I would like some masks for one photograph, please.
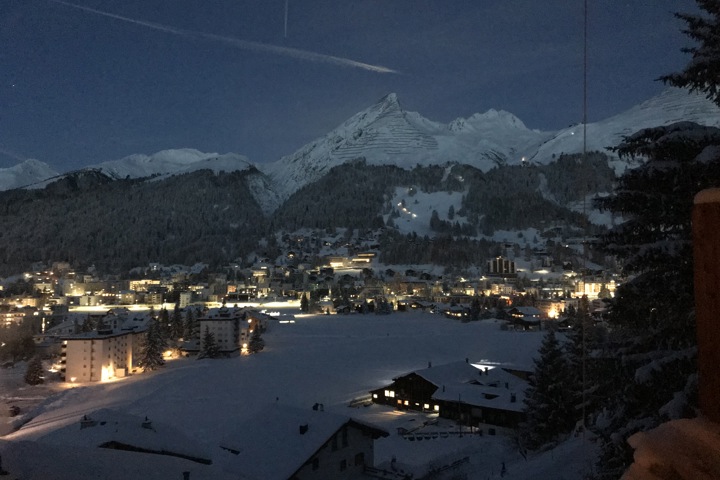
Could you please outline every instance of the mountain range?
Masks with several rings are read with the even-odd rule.
[[[495,166],[519,164],[523,161],[545,164],[563,153],[580,153],[583,148],[583,124],[577,124],[558,131],[543,131],[528,129],[521,120],[509,112],[493,110],[454,120],[446,124],[431,121],[414,112],[404,111],[395,93],[391,93],[367,109],[356,114],[332,131],[274,162],[254,165],[245,155],[205,153],[192,149],[164,150],[151,155],[138,154],[89,166],[115,178],[132,178],[185,173],[202,169],[221,171],[243,170],[254,166],[272,179],[272,186],[280,198],[285,199],[304,185],[316,180],[333,167],[361,157],[373,165],[393,165],[408,169],[417,165],[441,165],[449,162],[469,164],[485,172]],[[683,120],[714,126],[720,125],[720,108],[703,96],[675,88],[670,88],[643,103],[615,116],[586,126],[586,146],[588,151],[601,151],[618,144],[623,137],[643,128],[668,124]],[[37,184],[61,174],[43,162],[30,159],[13,167],[0,169],[0,191]]]
[[[512,113],[494,110],[442,124],[403,109],[395,94],[389,94],[375,104],[353,116],[332,131],[271,164],[254,164],[243,155],[206,153],[191,149],[166,150],[150,155],[138,154],[61,174],[38,160],[29,160],[0,172],[0,213],[5,228],[0,234],[0,261],[7,273],[35,261],[62,260],[85,261],[113,271],[150,262],[191,264],[197,261],[222,262],[245,258],[263,244],[272,252],[273,245],[261,240],[302,228],[367,228],[390,227],[399,234],[427,237],[450,235],[479,240],[492,239],[500,231],[515,232],[513,239],[531,227],[537,233],[580,230],[587,218],[600,227],[613,221],[585,208],[587,199],[610,192],[617,174],[629,166],[608,149],[636,130],[685,120],[720,127],[720,109],[704,97],[676,89],[671,89],[615,117],[587,125],[572,125],[559,131],[530,130]],[[388,241],[408,264],[408,253],[427,254],[395,237]],[[435,255],[431,261],[455,261],[447,248],[444,255]],[[583,143],[590,154],[582,158]]]
[[[529,130],[519,118],[503,110],[493,110],[454,120],[446,124],[431,121],[414,112],[404,111],[395,93],[391,93],[370,107],[356,114],[332,131],[274,162],[254,165],[246,156],[233,153],[205,153],[192,149],[174,149],[161,151],[151,155],[136,154],[86,167],[99,170],[112,178],[138,178],[186,173],[204,169],[216,171],[239,171],[254,167],[269,178],[267,185],[272,193],[257,194],[266,211],[273,211],[280,203],[302,187],[319,179],[333,167],[362,157],[369,165],[392,165],[407,169],[419,165],[468,164],[485,172],[499,165],[516,165],[526,162],[546,164],[561,155],[583,152],[583,124],[577,124],[558,131]],[[668,124],[683,120],[713,126],[720,126],[720,108],[703,96],[675,88],[670,88],[643,103],[610,118],[586,125],[586,147],[588,151],[603,151],[619,143],[623,137],[643,128]],[[0,169],[0,190],[45,185],[44,181],[63,175],[41,161],[30,159],[13,167]],[[621,161],[618,166],[621,172],[624,166]],[[611,160],[618,160],[610,153]]]

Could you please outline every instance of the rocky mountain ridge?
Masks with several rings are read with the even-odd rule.
[[[444,124],[428,120],[417,113],[404,110],[395,94],[389,94],[375,104],[351,117],[332,131],[274,162],[254,165],[247,157],[232,153],[205,153],[192,149],[164,150],[151,155],[138,154],[88,167],[97,169],[114,179],[128,178],[159,177],[207,169],[217,172],[243,171],[254,168],[258,171],[251,191],[266,215],[272,213],[288,198],[302,187],[318,180],[334,167],[361,158],[369,165],[391,165],[406,169],[422,166],[452,164],[468,164],[484,172],[500,165],[518,165],[524,163],[546,164],[561,155],[582,152],[584,142],[588,151],[603,151],[619,143],[623,137],[643,128],[681,121],[692,121],[706,125],[720,126],[720,109],[702,95],[691,94],[684,90],[672,88],[625,112],[595,123],[573,125],[559,131],[550,132],[528,129],[521,120],[508,112],[495,110],[479,113]],[[55,178],[60,174],[38,160],[28,160],[13,167],[0,170],[0,190],[30,186],[43,187],[47,178]],[[610,153],[610,161],[619,173],[628,166]]]

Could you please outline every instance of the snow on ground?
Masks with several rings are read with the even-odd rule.
[[[451,192],[441,191],[428,193],[422,191],[417,187],[396,187],[394,195],[390,201],[393,206],[401,215],[393,220],[397,230],[404,234],[415,232],[420,236],[435,236],[436,232],[430,229],[430,221],[433,211],[437,211],[439,220],[449,220],[448,213],[451,205],[456,212],[461,209],[463,192]],[[465,218],[456,215],[452,221],[457,221],[461,224],[467,223]]]
[[[501,462],[506,461],[511,474],[510,462],[528,463],[516,454],[504,437],[474,437],[410,442],[395,435],[397,426],[412,421],[422,422],[425,418],[420,413],[403,413],[381,406],[349,408],[349,400],[366,395],[370,390],[390,383],[393,377],[415,370],[467,358],[472,362],[492,361],[530,366],[544,333],[502,331],[497,320],[462,323],[434,314],[409,312],[389,315],[305,316],[296,314],[295,323],[271,323],[265,335],[266,349],[257,355],[214,360],[186,358],[169,361],[164,369],[110,382],[86,384],[57,393],[38,406],[31,419],[19,430],[4,438],[14,443],[25,440],[52,440],[51,433],[67,425],[78,424],[81,417],[103,408],[174,427],[196,442],[198,450],[216,452],[219,440],[237,432],[235,427],[270,404],[277,403],[309,408],[316,402],[324,404],[326,410],[368,421],[391,432],[391,437],[379,444],[377,462],[388,464],[393,455],[406,464],[426,467],[430,461],[447,462],[470,454],[470,478],[494,478],[499,475]],[[561,478],[530,476],[507,476],[507,478]]]
[[[28,386],[24,379],[27,368],[27,362],[17,362],[13,367],[0,369],[0,436],[10,433],[22,423],[23,416],[36,405],[49,396],[64,389],[64,384],[54,381],[58,377],[50,372],[46,372],[46,383],[35,386]],[[18,407],[20,414],[14,417],[10,412],[11,407]],[[49,362],[45,362],[45,366],[49,367]]]

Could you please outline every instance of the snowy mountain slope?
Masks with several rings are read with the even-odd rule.
[[[370,165],[392,165],[407,169],[418,165],[433,165],[451,163],[468,164],[485,171],[502,164],[519,164],[524,160],[544,164],[563,153],[580,153],[583,148],[583,126],[578,124],[556,132],[545,132],[528,129],[518,118],[507,112],[492,110],[443,124],[429,120],[416,113],[403,110],[395,94],[389,94],[371,107],[354,115],[334,130],[275,162],[255,166],[244,156],[230,153],[222,155],[190,149],[164,150],[151,155],[138,154],[92,166],[114,178],[135,178],[178,174],[204,169],[231,171],[257,168],[270,178],[258,175],[250,188],[266,214],[272,212],[295,191],[325,175],[331,168],[361,157]],[[624,136],[643,128],[668,124],[682,120],[715,126],[720,125],[720,108],[702,96],[673,88],[627,111],[605,120],[587,125],[587,151],[602,150],[618,144]],[[0,170],[0,190],[32,184],[58,174],[43,163],[32,159],[13,167]],[[628,164],[614,161],[616,171],[621,172]]]
[[[696,94],[677,88],[670,88],[658,95],[622,113],[602,121],[587,125],[587,151],[598,150],[604,152],[606,148],[619,144],[623,137],[636,132],[640,129],[670,124],[681,121],[690,121],[709,126],[720,126],[720,108],[700,94]],[[583,125],[578,124],[559,131],[548,141],[524,153],[528,160],[541,163],[547,163],[561,153],[580,153],[583,149]],[[619,170],[625,167],[621,163]]]
[[[228,171],[244,170],[252,166],[246,157],[231,153],[220,155],[216,153],[205,153],[192,149],[173,149],[160,151],[151,155],[135,154],[118,160],[108,161],[89,167],[99,169],[104,173],[114,178],[139,178],[157,175],[178,174],[205,169],[210,169],[214,171]]]
[[[32,159],[28,159],[12,167],[6,168],[0,168],[0,191],[36,185],[45,186],[39,184],[45,180],[56,176],[59,174],[47,164],[38,160]]]
[[[583,126],[578,124],[556,132],[544,132],[528,129],[518,118],[507,112],[492,110],[466,118],[459,118],[446,125],[428,120],[417,113],[403,111],[395,94],[390,94],[371,107],[355,115],[331,132],[276,162],[260,166],[274,180],[279,196],[286,198],[303,186],[319,179],[333,167],[362,156],[369,165],[388,164],[406,168],[422,165],[453,163],[465,163],[487,172],[496,165],[520,164],[523,160],[546,164],[563,153],[580,153],[583,149]],[[587,151],[605,151],[607,147],[617,145],[623,137],[643,128],[669,124],[683,120],[709,125],[720,125],[720,109],[703,96],[673,88],[627,111],[605,120],[587,125]],[[625,162],[616,162],[616,171],[622,171],[627,166]]]
[[[268,214],[277,209],[282,201],[275,192],[270,180],[251,163],[246,156],[233,153],[220,154],[214,153],[204,153],[194,149],[172,149],[160,151],[149,156],[141,154],[132,155],[118,160],[104,162],[91,168],[97,168],[113,178],[140,178],[154,176],[160,179],[175,175],[185,174],[202,170],[210,170],[214,172],[256,171],[247,177],[248,187],[264,213]]]
[[[361,157],[370,165],[390,164],[408,169],[417,165],[441,164],[449,162],[467,163],[486,171],[499,163],[509,162],[515,157],[518,148],[540,143],[552,135],[527,129],[521,121],[507,112],[490,111],[482,115],[478,114],[466,119],[458,119],[447,125],[432,122],[413,112],[407,112],[402,109],[395,94],[389,94],[371,107],[355,115],[331,132],[276,162],[261,167],[274,181],[279,194],[286,198],[303,186],[317,180],[333,167]]]

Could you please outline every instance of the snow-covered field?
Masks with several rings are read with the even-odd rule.
[[[542,465],[530,466],[533,459],[525,460],[513,451],[509,441],[500,437],[471,437],[411,443],[394,435],[396,426],[413,420],[419,414],[402,414],[381,406],[348,408],[349,401],[388,383],[395,376],[425,367],[465,359],[473,363],[486,361],[531,366],[543,333],[502,331],[497,320],[462,323],[437,315],[411,312],[389,315],[296,316],[294,323],[271,322],[265,335],[266,349],[257,355],[215,360],[180,359],[171,361],[161,370],[106,383],[87,384],[56,393],[40,404],[23,428],[3,438],[13,442],[24,440],[49,440],[51,433],[65,426],[78,423],[82,416],[102,408],[107,408],[172,426],[197,443],[198,450],[216,451],[218,442],[235,431],[237,425],[270,404],[277,403],[310,408],[315,402],[324,404],[325,409],[374,423],[394,434],[378,443],[376,463],[388,462],[395,455],[399,463],[414,466],[465,456],[470,457],[468,478],[492,478],[499,476],[501,463],[506,461],[508,478],[577,478],[577,470],[563,453],[553,457],[542,455]],[[563,450],[572,450],[577,461],[579,444],[571,441]],[[555,476],[538,476],[531,473],[544,470],[560,473]]]

